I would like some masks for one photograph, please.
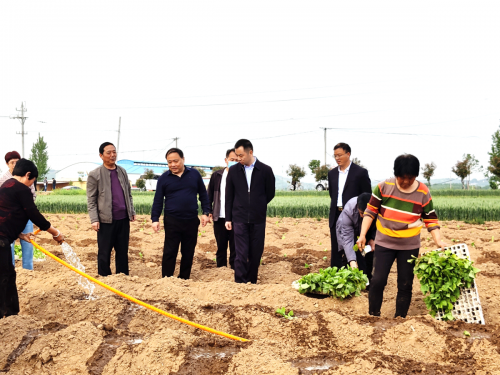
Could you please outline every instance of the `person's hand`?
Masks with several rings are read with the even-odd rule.
[[[442,240],[437,242],[436,241],[436,245],[442,249],[443,250],[448,247],[451,245],[449,245],[443,241]]]
[[[349,265],[350,265],[351,268],[358,268],[358,265],[356,261],[350,261]]]
[[[210,214],[208,215],[209,223],[211,223],[213,222],[213,214]]]
[[[201,217],[201,221],[202,227],[205,227],[209,221],[209,217],[206,215],[202,215]]]
[[[136,219],[136,215],[133,215],[131,221],[132,222],[134,222]]]
[[[373,252],[375,249],[375,241],[372,239],[371,238],[368,242],[368,246],[369,244],[372,249]]]
[[[160,229],[160,223],[158,222],[153,222],[152,224],[152,228],[156,234],[157,233],[158,233]]]
[[[19,234],[18,238],[26,242],[30,242],[31,239],[34,238],[34,234],[32,233],[22,233],[20,234]]]
[[[58,236],[53,236],[53,238],[58,244],[62,244],[62,241],[63,243],[65,239],[63,235],[59,232]]]
[[[227,221],[225,224],[226,229],[228,230],[232,230],[232,223],[231,221]]]
[[[100,223],[98,222],[99,221],[95,222],[91,224],[93,229],[96,231],[99,231],[100,227]]]
[[[357,243],[359,250],[364,250],[366,243],[366,237],[364,236],[359,236],[359,237],[356,243]]]

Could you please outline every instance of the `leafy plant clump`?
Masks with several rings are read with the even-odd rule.
[[[281,315],[283,318],[291,320],[294,316],[293,310],[290,310],[287,314],[285,307],[281,307],[283,308],[279,308],[276,310],[276,314]]]
[[[435,317],[438,311],[443,312],[443,320],[453,320],[452,312],[453,308],[453,303],[457,301],[460,296],[460,288],[470,288],[473,284],[475,277],[479,270],[473,266],[473,262],[467,259],[462,259],[458,257],[449,250],[443,251],[432,251],[418,258],[409,259],[408,262],[415,263],[414,273],[420,281],[422,294],[426,295],[424,301],[432,317]]]
[[[36,259],[45,259],[45,254],[36,248],[34,248],[33,251],[33,258]],[[18,259],[22,259],[22,246],[18,244],[16,244],[14,250],[15,256],[19,257],[18,258]]]
[[[326,294],[338,298],[343,299],[353,295],[359,296],[361,291],[365,289],[369,278],[360,270],[356,268],[347,267],[347,268],[328,267],[328,268],[319,270],[319,273],[312,273],[304,276],[298,281],[299,285],[299,292],[302,294],[310,292]]]

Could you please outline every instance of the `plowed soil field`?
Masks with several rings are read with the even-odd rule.
[[[19,315],[0,320],[0,369],[10,374],[168,374],[184,375],[235,374],[500,374],[500,223],[490,222],[483,225],[470,225],[459,222],[444,222],[443,233],[448,243],[467,243],[473,259],[481,270],[477,280],[486,325],[434,321],[427,313],[416,278],[413,301],[407,319],[394,319],[396,288],[396,274],[393,268],[385,293],[381,318],[368,317],[367,293],[342,301],[329,298],[311,298],[300,294],[291,288],[291,283],[302,275],[328,266],[331,257],[328,220],[302,219],[268,219],[266,245],[258,285],[235,284],[233,271],[228,268],[216,268],[214,260],[216,248],[212,225],[200,229],[191,280],[186,281],[175,278],[161,278],[163,232],[153,234],[146,215],[131,225],[130,256],[130,276],[115,275],[99,279],[115,288],[169,312],[212,328],[250,339],[247,343],[236,342],[196,329],[135,305],[97,285],[94,300],[86,299],[74,273],[51,259],[35,262],[35,271],[26,271],[16,264],[21,310]],[[86,215],[65,215],[49,214],[49,220],[63,232],[91,276],[97,277],[97,242]],[[64,260],[61,249],[46,233],[38,236],[38,243]],[[296,318],[288,321],[276,315],[275,310],[281,307],[294,310]],[[424,229],[422,233],[422,251],[433,249],[430,237]],[[471,333],[470,337],[463,336],[464,329]]]

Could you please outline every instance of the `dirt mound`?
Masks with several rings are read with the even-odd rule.
[[[397,287],[395,269],[391,271],[380,318],[367,316],[367,294],[341,301],[330,298],[319,299],[297,293],[290,285],[304,274],[328,267],[330,260],[327,220],[293,219],[268,220],[266,245],[257,285],[234,284],[234,271],[227,267],[216,268],[215,256],[216,246],[211,226],[201,229],[190,280],[161,277],[163,234],[150,234],[143,217],[132,225],[130,259],[130,276],[114,275],[104,278],[97,275],[95,231],[71,232],[71,243],[90,275],[121,291],[178,316],[212,328],[250,339],[248,343],[237,342],[207,333],[138,306],[100,287],[96,288],[96,299],[87,301],[74,273],[50,259],[35,263],[35,272],[22,270],[17,262],[17,276],[21,310],[20,315],[0,320],[0,369],[11,374],[195,374],[199,375],[218,374],[407,374],[489,374],[500,373],[500,319],[499,314],[500,260],[500,243],[491,241],[491,235],[500,238],[500,227],[494,223],[471,225],[455,222],[446,223],[443,232],[445,240],[466,238],[473,261],[478,259],[481,270],[477,282],[487,325],[474,325],[461,322],[440,323],[428,316],[418,282],[414,280],[414,296],[407,319],[393,319]],[[53,225],[89,222],[85,215],[50,215]],[[63,257],[59,247],[45,234],[38,237],[47,249]],[[295,319],[287,320],[274,313],[281,306],[294,311]],[[422,251],[433,248],[425,230],[422,235]],[[486,231],[490,243],[482,241]],[[471,337],[463,335],[466,329]]]

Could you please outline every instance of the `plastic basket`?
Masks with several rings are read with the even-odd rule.
[[[485,324],[485,322],[477,288],[475,280],[471,288],[462,288],[461,291],[460,298],[454,303],[454,307],[452,311],[452,315],[455,319],[464,321],[468,323]],[[470,259],[470,254],[466,244],[458,244],[444,249],[449,250],[458,257],[464,259]],[[435,315],[437,320],[442,320],[443,313],[439,312]],[[438,249],[434,251],[439,251],[442,249]]]

